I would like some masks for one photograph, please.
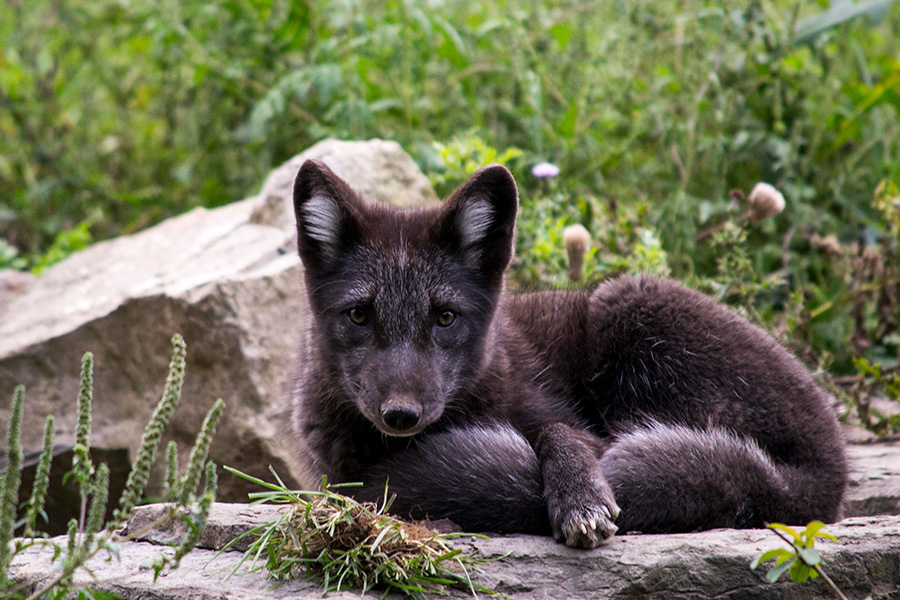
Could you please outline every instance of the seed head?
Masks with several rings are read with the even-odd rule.
[[[760,182],[755,185],[750,194],[749,199],[749,218],[751,222],[755,222],[767,219],[775,216],[783,211],[785,207],[785,199],[781,192],[768,183]]]
[[[582,225],[578,224],[566,227],[563,232],[563,242],[568,254],[569,260],[568,272],[569,278],[573,281],[578,281],[582,276],[584,256],[590,247],[590,234]]]

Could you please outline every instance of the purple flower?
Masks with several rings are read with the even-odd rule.
[[[559,167],[549,162],[542,162],[533,166],[532,171],[532,175],[538,178],[552,178],[557,176],[560,171]]]

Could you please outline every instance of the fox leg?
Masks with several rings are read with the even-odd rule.
[[[603,543],[619,529],[614,523],[620,512],[613,491],[608,483],[598,459],[603,449],[599,440],[590,434],[561,423],[554,423],[544,428],[538,438],[536,446],[540,460],[544,485],[544,495],[553,535],[558,541],[575,548],[593,548]]]
[[[389,495],[396,494],[390,512],[415,519],[449,519],[467,531],[485,531],[501,533],[523,533],[549,535],[550,529],[543,493],[541,466],[535,453],[525,438],[507,425],[489,425],[455,428],[425,436],[407,449],[392,456],[366,471],[364,475],[364,486],[353,493],[357,499],[375,501],[383,498],[386,481]]]

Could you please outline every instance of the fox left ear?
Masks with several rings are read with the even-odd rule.
[[[491,279],[500,278],[510,262],[513,254],[515,225],[518,202],[517,188],[513,176],[503,165],[493,164],[478,170],[446,200],[445,224],[454,242],[464,256],[467,263],[479,269]]]
[[[315,160],[307,160],[302,165],[295,180],[293,198],[297,223],[299,255],[307,269],[319,269],[332,263],[359,239],[359,226],[362,201],[350,186],[322,162]]]

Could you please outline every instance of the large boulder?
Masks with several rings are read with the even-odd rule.
[[[182,333],[188,344],[186,380],[181,402],[168,429],[168,438],[178,441],[182,466],[205,413],[218,396],[228,405],[210,451],[213,461],[263,476],[270,464],[290,482],[290,449],[278,436],[279,425],[284,422],[283,392],[292,372],[307,311],[300,262],[296,255],[291,189],[299,165],[308,158],[320,158],[368,196],[399,206],[419,206],[436,201],[427,179],[396,143],[374,140],[366,142],[324,141],[297,156],[271,174],[259,195],[213,210],[198,208],[139,233],[99,243],[52,267],[35,280],[6,278],[9,289],[0,305],[0,421],[5,422],[13,387],[21,382],[27,389],[22,439],[26,450],[39,450],[45,415],[56,415],[56,442],[64,446],[73,444],[80,357],[88,349],[95,355],[92,447],[100,449],[128,449],[134,455],[144,427],[160,397],[171,351],[169,340],[174,332]],[[249,485],[234,476],[220,477],[220,500],[245,500]],[[157,461],[157,473],[147,491],[152,495],[160,490],[161,461]]]

